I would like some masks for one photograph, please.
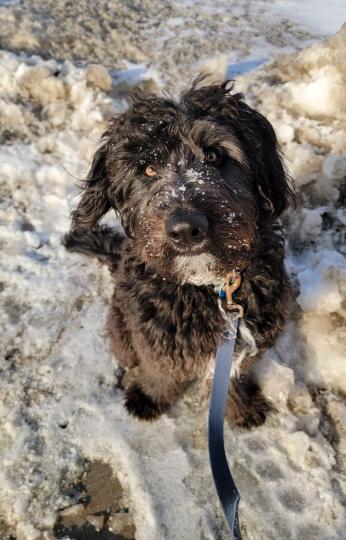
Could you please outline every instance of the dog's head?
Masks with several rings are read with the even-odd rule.
[[[154,96],[134,98],[132,106],[123,114],[111,120],[103,138],[103,144],[94,157],[80,202],[73,215],[73,226],[77,229],[93,226],[111,207],[118,213],[127,235],[133,239],[139,258],[156,272],[178,283],[210,284],[233,270],[243,270],[248,264],[258,239],[258,230],[266,223],[277,218],[287,206],[291,195],[289,183],[282,164],[274,131],[269,122],[260,114],[245,104],[241,94],[232,94],[227,82],[217,85],[199,87],[200,79],[178,102]]]

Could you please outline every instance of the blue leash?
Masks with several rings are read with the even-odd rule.
[[[209,456],[212,473],[216,490],[226,518],[231,534],[232,540],[243,540],[240,532],[238,511],[240,496],[230,471],[227,460],[224,445],[224,418],[228,395],[228,391],[231,368],[237,333],[239,323],[239,319],[242,315],[242,310],[238,308],[238,312],[229,313],[231,326],[218,345],[216,356],[216,362],[209,409],[208,436]],[[233,304],[232,291],[227,296],[227,302],[229,308],[231,306],[238,307]],[[221,299],[224,295],[220,294]]]

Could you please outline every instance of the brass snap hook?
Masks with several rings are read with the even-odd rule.
[[[241,283],[241,274],[235,271],[232,271],[226,275],[225,285],[226,301],[226,308],[230,310],[237,310],[239,315],[239,319],[243,317],[243,313],[244,311],[242,306],[234,302],[233,298],[233,294],[239,287]]]

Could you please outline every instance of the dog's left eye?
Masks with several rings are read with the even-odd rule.
[[[204,162],[209,163],[215,164],[219,162],[220,160],[220,154],[215,150],[209,150],[211,151],[207,151],[204,156]]]
[[[144,173],[145,175],[149,177],[152,177],[156,175],[157,173],[156,169],[153,166],[149,165],[145,168]]]

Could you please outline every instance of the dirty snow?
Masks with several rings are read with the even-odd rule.
[[[274,3],[273,10],[287,17],[288,19],[300,24],[311,31],[323,34],[332,35],[340,29],[340,21],[343,21],[345,16],[345,5],[338,0],[329,0],[327,7],[324,3],[313,0],[304,0],[304,2],[297,0],[278,0]]]
[[[275,402],[279,412],[262,427],[250,432],[226,429],[227,452],[241,496],[241,517],[244,539],[263,540],[343,540],[345,527],[346,473],[345,395],[346,391],[345,332],[345,209],[346,119],[345,86],[346,28],[329,41],[311,43],[317,34],[329,35],[343,19],[342,2],[333,2],[338,19],[318,21],[309,17],[311,34],[298,25],[290,12],[280,19],[283,3],[279,1],[265,24],[262,11],[270,9],[268,3],[235,2],[231,14],[224,1],[203,4],[188,1],[172,3],[166,41],[149,41],[147,58],[136,57],[137,67],[129,63],[128,48],[118,60],[123,72],[112,72],[112,90],[107,93],[108,73],[102,68],[91,70],[70,61],[74,59],[55,37],[50,48],[61,61],[23,53],[0,52],[0,169],[1,314],[0,443],[0,538],[6,540],[12,535],[19,540],[52,539],[52,529],[61,509],[75,505],[63,487],[78,480],[87,460],[109,462],[126,492],[139,540],[228,538],[211,480],[206,443],[207,404],[203,383],[195,386],[181,402],[155,424],[145,425],[128,418],[122,406],[122,392],[117,387],[116,361],[112,358],[106,337],[105,320],[113,286],[107,270],[96,262],[65,252],[59,239],[69,226],[69,213],[77,197],[76,180],[84,177],[106,118],[125,108],[127,87],[146,84],[160,86],[164,80],[176,80],[176,87],[184,85],[200,60],[226,51],[214,61],[216,71],[239,59],[269,59],[256,71],[239,77],[237,88],[273,122],[297,184],[297,208],[286,217],[288,265],[296,291],[296,304],[277,346],[266,354],[257,371],[266,395]],[[8,47],[46,52],[44,36],[37,45],[30,15],[21,19],[18,35],[11,33],[12,11],[7,11],[9,24],[2,42]],[[188,41],[185,77],[177,72],[181,56],[171,56],[166,46],[182,48]],[[216,43],[209,47],[214,28],[207,29],[211,17],[224,16],[224,36],[219,25]],[[177,30],[186,24],[184,8],[199,16],[200,27],[187,25],[184,35]],[[202,38],[199,59],[190,52],[197,32]],[[104,49],[98,42],[92,62],[101,60]],[[168,55],[155,62],[154,44]],[[21,3],[0,2],[3,11],[11,4],[20,12]],[[275,52],[301,50],[269,60]],[[144,25],[140,31],[152,36],[152,27]],[[153,64],[149,76],[141,62]],[[113,60],[105,52],[104,65]],[[279,21],[282,34],[274,33]],[[80,50],[84,39],[78,36]]]

